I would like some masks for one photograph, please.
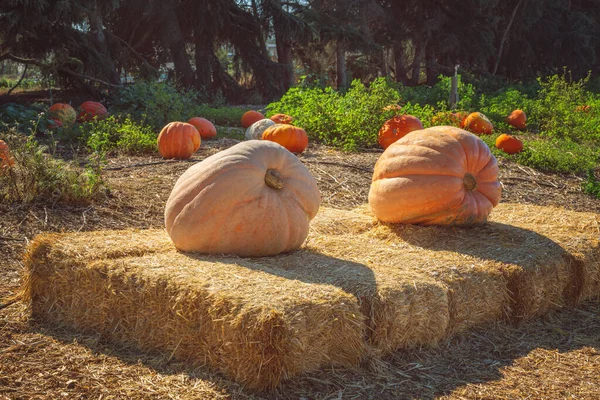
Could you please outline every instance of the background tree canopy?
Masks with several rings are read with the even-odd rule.
[[[0,8],[0,59],[35,66],[60,86],[96,90],[101,87],[119,86],[127,79],[170,77],[185,88],[194,88],[210,95],[218,93],[231,102],[246,101],[251,98],[266,102],[280,97],[303,76],[310,81],[346,89],[351,78],[369,81],[379,76],[388,76],[404,85],[435,84],[440,74],[451,75],[457,63],[463,71],[482,78],[495,78],[502,82],[527,81],[536,77],[555,73],[566,67],[577,78],[600,74],[600,5],[598,0],[465,0],[460,2],[441,0],[157,0],[4,0]]]

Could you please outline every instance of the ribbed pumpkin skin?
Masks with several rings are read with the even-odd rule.
[[[201,142],[201,138],[197,129],[191,124],[180,122],[171,122],[162,129],[157,139],[158,149],[162,157],[166,159],[189,159],[199,149]]]
[[[270,117],[270,119],[274,122],[278,124],[291,124],[294,118],[290,116],[285,114],[276,114]]]
[[[467,130],[476,134],[492,134],[493,130],[493,126],[490,120],[483,114],[479,112],[473,112],[467,116],[462,125]]]
[[[269,256],[293,250],[301,246],[308,234],[310,220],[316,215],[320,204],[320,194],[315,180],[305,166],[291,153],[275,142],[251,140],[243,142],[213,155],[189,168],[177,181],[166,204],[165,215],[166,230],[179,250],[206,253],[229,253],[241,256]],[[276,189],[265,184],[265,176],[271,168],[279,173],[283,182],[283,188]]]
[[[0,172],[1,174],[2,170],[7,169],[13,166],[14,164],[14,160],[9,150],[9,146],[2,140],[0,140]]]
[[[104,105],[98,102],[90,101],[85,101],[79,106],[80,112],[77,117],[77,122],[85,122],[93,120],[95,118],[99,119],[103,119],[108,116],[108,112]]]
[[[418,224],[455,225],[469,225],[485,222],[492,209],[500,202],[501,187],[498,181],[498,166],[495,158],[486,144],[476,136],[459,128],[446,126],[438,126],[412,132],[388,147],[380,157],[375,166],[369,194],[369,205],[378,219],[385,222]],[[477,183],[475,190],[467,190],[465,183],[470,183],[469,173]]]
[[[57,103],[49,108],[49,115],[51,119],[55,119],[60,121],[65,126],[69,126],[73,124],[76,120],[77,114],[75,110],[71,105],[64,103]]]
[[[516,109],[518,110],[515,110],[507,117],[506,122],[517,129],[522,130],[526,128],[526,114],[521,110]]]
[[[496,140],[495,145],[497,148],[509,154],[513,154],[521,152],[523,149],[523,142],[517,138],[507,134],[501,134]]]
[[[245,134],[245,139],[250,140],[262,140],[262,135],[266,129],[272,126],[276,123],[270,119],[263,119],[254,123],[246,129]]]
[[[216,137],[217,133],[216,129],[213,123],[205,118],[199,117],[193,117],[188,120],[188,123],[194,126],[198,131],[202,139],[210,139]]]
[[[264,131],[262,135],[262,140],[272,141],[277,143],[294,153],[301,153],[308,147],[308,137],[305,131],[301,128],[286,124],[275,124]]]
[[[265,116],[261,113],[257,111],[251,110],[244,113],[241,118],[241,123],[243,127],[243,128],[247,128],[251,126],[252,124],[262,119],[265,119]]]
[[[387,149],[390,145],[412,131],[423,129],[423,125],[419,119],[410,115],[403,115],[399,116],[396,116],[386,121],[380,129],[378,133],[378,142],[383,149]]]

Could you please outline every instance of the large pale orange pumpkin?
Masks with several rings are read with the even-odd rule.
[[[77,122],[85,122],[93,120],[94,118],[99,119],[103,119],[108,116],[108,112],[104,105],[98,102],[90,101],[84,101],[79,107],[80,112],[77,117]]]
[[[500,202],[501,186],[498,180],[498,165],[488,146],[478,137],[459,128],[447,126],[438,126],[412,132],[388,147],[380,157],[375,166],[369,194],[369,203],[376,217],[381,221],[393,223],[452,225],[467,225],[485,222],[493,207]]]
[[[257,111],[252,110],[245,112],[241,118],[241,123],[244,129],[249,127],[254,123],[262,119],[265,119],[265,116],[261,113]]]
[[[75,110],[71,105],[64,103],[57,103],[49,108],[49,115],[50,119],[55,119],[60,121],[65,126],[69,126],[73,124],[76,120],[77,114]]]
[[[523,149],[523,145],[522,141],[517,138],[507,134],[501,134],[496,140],[495,144],[496,148],[500,149],[509,154],[513,154],[521,152]]]
[[[493,131],[493,126],[490,120],[483,114],[479,112],[473,112],[467,116],[463,124],[464,129],[476,134],[491,134]]]
[[[415,130],[423,129],[423,125],[419,119],[410,115],[403,115],[399,116],[396,116],[385,122],[378,132],[378,142],[383,149],[385,149],[393,143],[407,134]]]
[[[522,110],[516,109],[518,110],[514,110],[506,119],[506,122],[517,129],[522,130],[526,128],[526,115]]]
[[[301,246],[308,234],[310,220],[314,219],[320,204],[320,195],[316,181],[298,158],[275,142],[252,140],[243,142],[213,155],[189,168],[177,181],[166,203],[165,216],[166,229],[178,250],[205,253],[230,253],[242,256],[269,256],[293,250]]]
[[[279,113],[281,114],[276,114],[270,117],[270,119],[274,122],[278,124],[291,124],[294,118],[288,115],[284,114]]]
[[[199,117],[194,117],[190,119],[189,118],[188,123],[194,126],[199,132],[202,139],[210,139],[216,137],[217,133],[216,129],[213,123],[205,118]]]
[[[296,153],[301,153],[308,147],[308,137],[304,129],[287,124],[276,124],[269,127],[262,133],[262,140],[272,141],[278,143],[283,146],[291,152]]]
[[[15,163],[11,153],[10,154],[9,146],[2,140],[0,140],[0,173],[4,170],[11,168],[14,164]]]
[[[192,125],[188,123],[178,122],[171,122],[162,129],[157,139],[158,149],[162,157],[166,159],[189,159],[199,149],[201,142],[201,138],[197,129]]]

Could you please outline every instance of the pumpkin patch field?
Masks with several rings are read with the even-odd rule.
[[[221,130],[216,138],[204,141],[189,158],[164,159],[158,154],[108,156],[102,175],[109,190],[102,198],[84,202],[0,203],[0,292],[4,300],[0,315],[0,398],[200,398],[204,399],[467,398],[571,397],[593,399],[600,389],[600,302],[600,200],[583,193],[581,177],[541,172],[499,156],[497,171],[503,194],[485,224],[472,226],[427,226],[378,222],[369,205],[369,189],[382,150],[373,148],[351,153],[313,142],[295,156],[275,143],[264,145],[283,151],[312,176],[319,192],[320,208],[309,224],[308,236],[298,250],[260,257],[178,252],[164,227],[165,207],[178,179],[193,166],[212,156],[233,157],[244,142],[244,128]],[[268,225],[255,221],[241,228],[244,235],[262,235],[262,241],[277,241],[259,228]],[[247,214],[260,212],[231,203],[230,220],[238,219],[237,206]],[[245,189],[237,182],[233,188],[221,187],[230,198]]]

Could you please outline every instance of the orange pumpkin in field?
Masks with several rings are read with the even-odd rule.
[[[199,132],[202,139],[208,139],[216,137],[217,133],[216,129],[213,123],[205,118],[199,117],[194,117],[190,119],[189,118],[188,123],[194,126]]]
[[[201,137],[197,129],[191,124],[180,122],[171,122],[162,129],[157,139],[158,149],[162,157],[166,159],[189,159],[199,149],[201,142]]]
[[[262,135],[262,140],[266,140],[278,143],[291,152],[296,153],[301,153],[308,147],[308,137],[304,129],[287,124],[275,124],[264,131]]]
[[[432,225],[469,225],[485,222],[492,209],[499,203],[501,195],[501,186],[498,180],[498,164],[490,149],[479,137],[459,128],[447,126],[437,126],[410,133],[388,147],[375,164],[368,200],[373,212],[378,219],[385,222]]]
[[[276,114],[270,117],[270,119],[274,122],[278,124],[291,124],[294,118],[290,116],[285,114]]]
[[[73,124],[76,120],[77,114],[75,110],[71,105],[64,103],[57,103],[49,108],[49,115],[51,119],[55,119],[60,121],[65,126],[69,126]]]
[[[493,131],[493,126],[490,120],[483,114],[479,112],[473,112],[467,116],[467,117],[464,121],[464,129],[476,134],[491,134]]]
[[[77,122],[85,122],[93,120],[95,118],[99,119],[103,119],[108,116],[108,112],[104,105],[98,102],[90,101],[86,101],[79,106],[80,112],[77,117]]]
[[[500,149],[509,154],[513,154],[521,152],[523,149],[523,145],[522,141],[517,138],[507,134],[501,134],[496,140],[495,144],[496,148]]]
[[[14,164],[15,163],[13,158],[9,150],[9,146],[2,140],[0,140],[0,172],[3,170],[11,168]]]
[[[249,127],[254,123],[262,119],[265,119],[265,116],[261,113],[257,111],[252,110],[245,112],[241,118],[241,123],[244,129]]]
[[[465,121],[469,114],[469,113],[462,111],[458,111],[460,112],[451,113],[451,120],[453,123],[453,125],[457,126],[464,129],[464,125]]]
[[[522,130],[526,128],[526,115],[522,110],[516,109],[518,110],[514,110],[506,119],[506,122],[517,129]]]
[[[403,115],[399,116],[396,116],[385,122],[378,132],[378,142],[383,149],[387,148],[393,143],[407,134],[413,131],[423,129],[423,125],[419,119],[410,115]]]

